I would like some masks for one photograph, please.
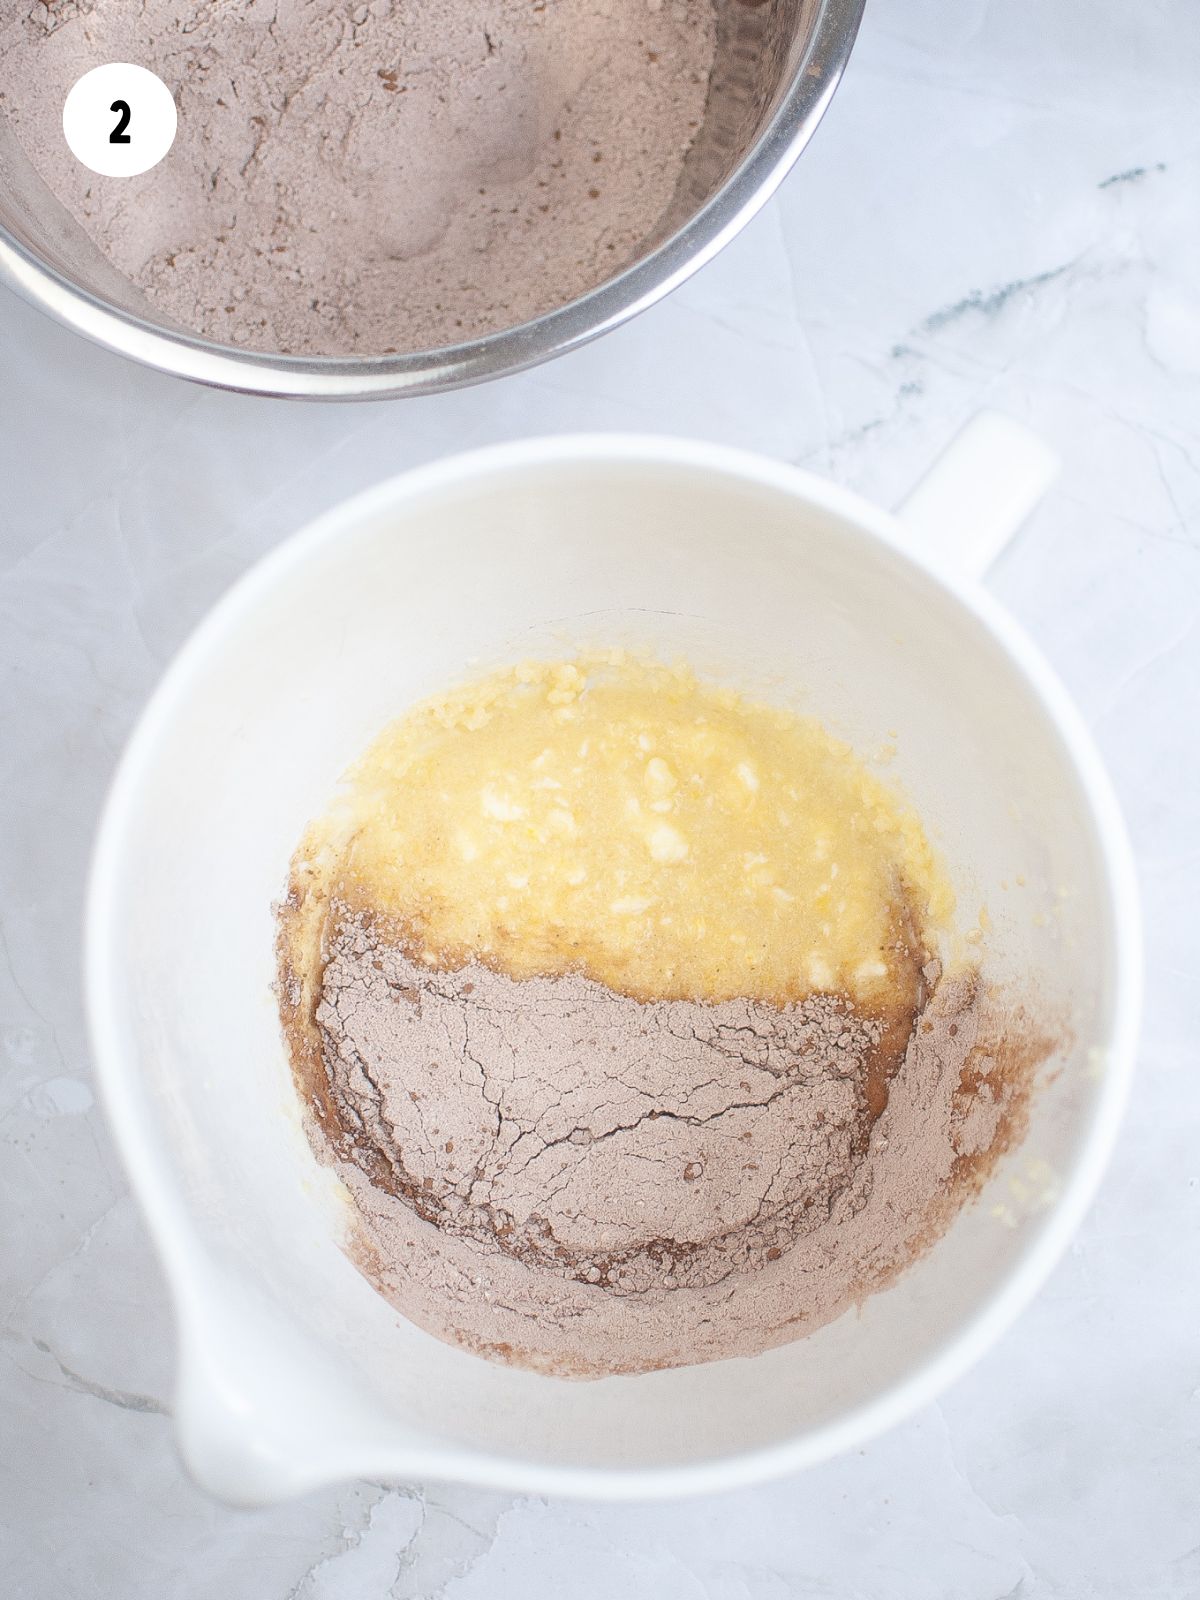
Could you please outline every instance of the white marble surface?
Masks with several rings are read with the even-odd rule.
[[[1200,202],[1200,17],[1195,0],[871,0],[859,48],[827,122],[783,193],[719,261],[665,305],[583,353],[513,381],[449,397],[352,409],[289,406],[194,390],[123,364],[0,295],[0,1281],[0,1592],[14,1600],[208,1600],[560,1600],[833,1600],[1080,1600],[1200,1595],[1200,1347],[1196,904],[1200,881]],[[671,1507],[598,1509],[448,1489],[349,1487],[264,1513],[235,1513],[210,1503],[180,1474],[167,1417],[173,1338],[161,1280],[93,1098],[77,980],[81,886],[96,814],[119,746],[172,650],[232,577],[310,514],[387,473],[454,448],[532,431],[640,427],[736,442],[816,467],[886,502],[897,498],[958,424],[986,402],[1029,422],[1063,453],[1062,484],[995,570],[994,587],[1039,640],[1080,700],[1113,772],[1134,833],[1147,907],[1150,979],[1140,1078],[1112,1174],[1068,1259],[999,1349],[940,1403],[854,1457],[756,1491]]]

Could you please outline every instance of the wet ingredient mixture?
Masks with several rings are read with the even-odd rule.
[[[413,710],[380,736],[298,850],[280,924],[281,1011],[315,1149],[338,1168],[355,1203],[355,1250],[366,1271],[409,1317],[439,1335],[483,1354],[563,1374],[635,1371],[757,1351],[812,1330],[897,1273],[946,1221],[1009,1135],[1020,1101],[998,1063],[978,972],[942,972],[936,951],[954,903],[936,858],[913,812],[819,723],[699,680],[690,670],[611,653],[502,670]]]
[[[911,991],[914,928],[946,921],[953,900],[917,820],[855,756],[816,722],[702,682],[690,671],[614,653],[506,669],[417,709],[385,732],[352,774],[342,892],[410,924],[422,958],[441,966],[477,956],[518,977],[576,971],[637,998],[790,998],[822,990],[877,1000],[898,986]]]

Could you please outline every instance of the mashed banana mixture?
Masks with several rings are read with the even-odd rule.
[[[616,652],[507,668],[409,712],[382,734],[350,776],[343,892],[405,923],[423,960],[438,967],[477,957],[517,977],[577,972],[639,999],[794,999],[819,990],[870,1002],[912,984],[913,935],[945,925],[953,898],[915,815],[816,721],[701,682],[686,666],[669,667]]]

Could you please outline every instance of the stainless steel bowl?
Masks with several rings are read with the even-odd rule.
[[[515,372],[583,344],[636,314],[673,289],[728,242],[775,190],[809,139],[830,100],[852,48],[865,0],[717,0],[718,46],[704,120],[692,145],[671,205],[636,261],[597,289],[534,320],[460,345],[398,356],[317,358],[244,351],[210,342],[157,318],[136,289],[105,261],[35,173],[10,132],[0,124],[0,278],[57,319],[95,341],[156,369],[220,387],[264,395],[352,399],[435,392]]]

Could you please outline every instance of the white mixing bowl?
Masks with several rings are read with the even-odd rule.
[[[1079,1222],[1113,1139],[1131,1068],[1140,991],[1139,920],[1127,842],[1113,797],[1081,721],[1040,656],[972,576],[1046,485],[1046,452],[1013,424],[988,416],[973,424],[898,519],[809,474],[744,454],[673,440],[599,436],[510,444],[413,471],[327,514],[260,563],[215,609],[168,670],[122,760],[99,836],[88,910],[87,988],[98,1068],[110,1116],[173,1289],[182,1338],[175,1414],[184,1456],[198,1480],[228,1500],[270,1500],[337,1478],[448,1479],[547,1493],[650,1497],[745,1483],[852,1447],[930,1398],[985,1351],[1040,1283]],[[304,825],[324,808],[341,772],[390,718],[471,666],[602,642],[680,653],[726,679],[778,680],[864,752],[897,734],[893,767],[941,847],[965,909],[988,903],[990,974],[1034,991],[1066,1043],[1034,1102],[1028,1134],[938,1244],[891,1287],[810,1338],[750,1359],[580,1384],[503,1368],[442,1344],[398,1316],[338,1247],[344,1202],[304,1140],[273,999],[273,904]]]

